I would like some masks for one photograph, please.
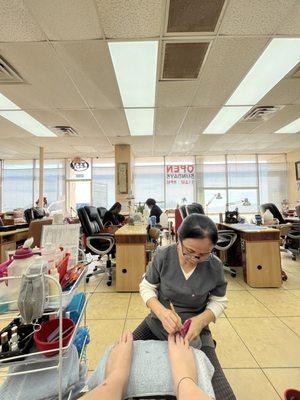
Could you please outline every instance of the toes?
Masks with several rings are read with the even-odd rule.
[[[170,346],[175,345],[175,336],[173,334],[169,334],[168,337],[168,342]]]
[[[126,338],[126,342],[128,343],[132,343],[133,341],[133,336],[131,332],[129,331],[128,330],[125,334]]]

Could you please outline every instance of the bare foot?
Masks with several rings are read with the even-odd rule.
[[[169,352],[169,356],[172,368],[172,371],[175,391],[181,378],[186,377],[191,377],[197,385],[197,372],[193,349],[189,346],[189,342],[181,337],[180,335],[169,335],[168,344]]]
[[[105,377],[108,378],[113,377],[117,378],[119,382],[123,385],[124,389],[127,384],[129,377],[132,357],[133,337],[131,332],[125,332],[119,339],[113,348],[109,356],[106,366]]]

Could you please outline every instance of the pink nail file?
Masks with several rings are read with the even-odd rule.
[[[191,323],[191,319],[187,319],[184,323],[180,331],[180,334],[184,339],[190,327]]]

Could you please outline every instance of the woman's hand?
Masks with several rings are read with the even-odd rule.
[[[191,318],[191,324],[185,338],[186,339],[190,342],[196,339],[200,334],[202,330],[205,326],[205,324],[202,318],[201,319],[201,315],[194,317]]]
[[[163,326],[166,331],[170,334],[174,334],[180,330],[182,326],[181,318],[171,310],[168,309],[164,307],[159,314],[158,317],[162,323]]]

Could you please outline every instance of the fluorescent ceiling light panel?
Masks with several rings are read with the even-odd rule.
[[[0,110],[20,110],[20,107],[19,107],[5,96],[4,95],[0,93]]]
[[[47,128],[26,112],[22,110],[16,111],[0,111],[0,115],[8,120],[13,123],[26,130],[36,136],[43,137],[57,137],[52,131]]]
[[[221,109],[215,117],[204,131],[203,134],[223,134],[226,132],[246,114],[253,106],[237,106],[235,107],[222,107]]]
[[[289,124],[276,131],[276,133],[296,133],[300,131],[300,117]]]
[[[155,101],[156,73],[157,67],[158,41],[131,41],[127,42],[109,42],[108,44],[115,72],[124,107],[155,107]]]
[[[125,109],[125,112],[131,136],[144,136],[153,135],[154,113],[154,108],[141,109],[143,108],[139,108],[135,109]]]
[[[300,62],[300,38],[275,38],[270,43],[245,77],[225,105],[254,105],[262,98],[290,71]]]

